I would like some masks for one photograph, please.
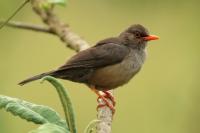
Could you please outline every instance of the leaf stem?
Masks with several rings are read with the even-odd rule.
[[[64,110],[66,121],[70,130],[71,133],[77,133],[76,125],[75,124],[75,117],[72,105],[72,103],[68,94],[68,93],[62,84],[55,78],[50,76],[47,76],[43,78],[42,81],[46,80],[50,82],[56,89],[58,94]]]

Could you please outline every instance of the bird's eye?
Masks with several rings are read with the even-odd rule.
[[[140,38],[141,37],[139,32],[135,32],[135,36],[136,38]]]

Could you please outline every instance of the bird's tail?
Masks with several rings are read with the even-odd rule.
[[[51,72],[48,72],[36,75],[32,77],[28,78],[24,80],[19,83],[18,84],[22,86],[27,83],[40,79],[44,77],[45,76],[54,76],[52,75],[54,71],[49,71]]]

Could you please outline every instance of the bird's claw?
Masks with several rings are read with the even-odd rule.
[[[104,102],[104,104],[99,104],[97,107],[97,109],[107,106],[108,107],[111,109],[113,114],[115,113],[115,108],[114,108],[116,103],[114,98],[111,92],[109,91],[101,91],[104,93],[102,94],[99,93],[100,95],[97,100],[98,102],[101,98]]]

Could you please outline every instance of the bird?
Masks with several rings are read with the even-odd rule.
[[[143,65],[146,58],[146,49],[148,41],[155,40],[159,39],[159,37],[155,35],[150,35],[147,29],[143,25],[139,24],[133,24],[126,29],[117,36],[116,37],[112,37],[102,40],[98,42],[93,46],[85,50],[81,51],[73,56],[63,65],[54,70],[37,75],[26,79],[20,82],[19,85],[23,85],[28,83],[42,78],[46,76],[51,76],[57,78],[71,81],[86,84],[90,88],[101,98],[102,98],[106,105],[113,111],[114,111],[113,105],[109,103],[105,97],[110,98],[113,103],[115,103],[114,98],[109,90],[117,88],[129,82],[141,69]]]

